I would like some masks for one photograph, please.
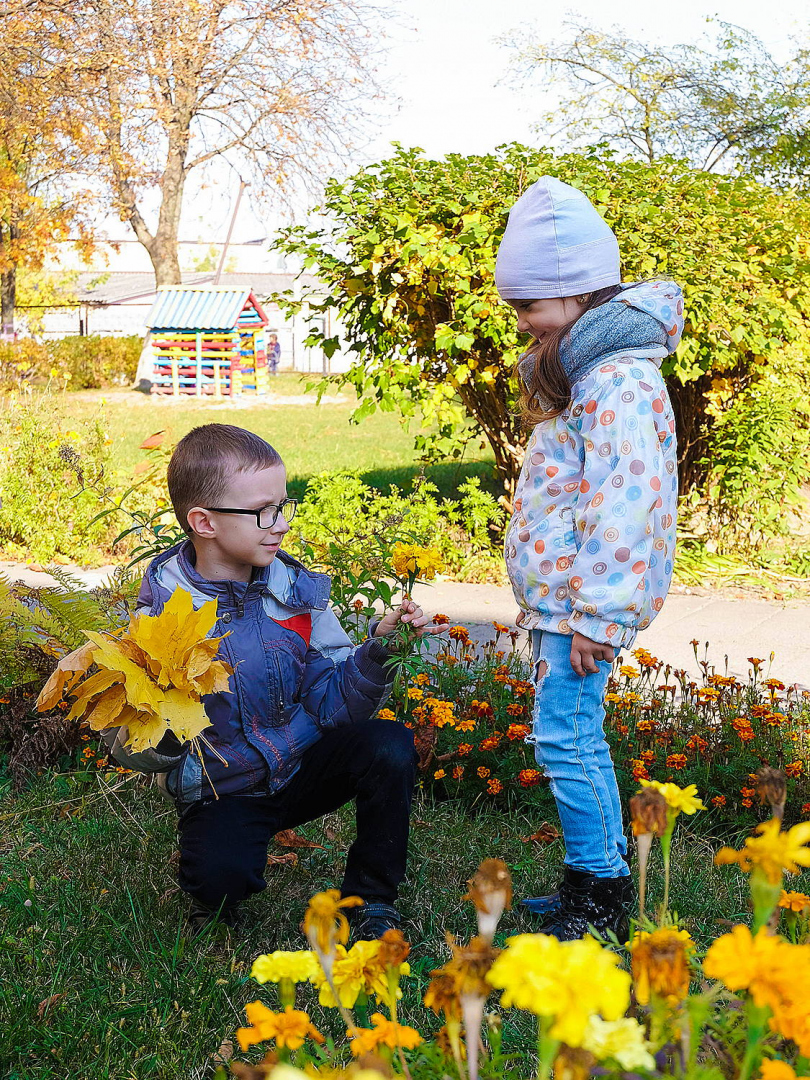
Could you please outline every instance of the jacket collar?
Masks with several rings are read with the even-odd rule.
[[[211,581],[202,577],[196,570],[193,544],[187,539],[164,552],[151,562],[148,573],[152,580],[163,564],[174,558],[180,574],[194,590],[217,600],[219,608],[226,610],[242,606],[265,595],[270,595],[281,604],[294,610],[323,610],[327,606],[331,590],[331,582],[328,575],[308,570],[297,560],[282,550],[277,553],[276,559],[294,572],[271,575],[272,564],[254,570],[254,576],[249,583],[234,581]]]

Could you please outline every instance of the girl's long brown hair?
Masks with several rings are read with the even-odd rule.
[[[571,385],[559,355],[560,345],[581,316],[586,312],[602,305],[614,298],[621,290],[620,286],[614,285],[591,292],[577,317],[531,346],[524,355],[534,357],[534,364],[528,379],[520,378],[521,394],[519,402],[522,422],[529,427],[558,415],[569,406],[571,398]]]

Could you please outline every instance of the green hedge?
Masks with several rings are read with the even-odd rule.
[[[114,385],[126,385],[134,382],[138,361],[143,344],[142,339],[135,335],[119,337],[93,335],[84,337],[70,337],[42,343],[30,338],[13,343],[0,344],[0,388],[10,389],[26,382],[54,381],[59,385],[72,390],[104,388]]]

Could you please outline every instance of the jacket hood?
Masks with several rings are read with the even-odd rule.
[[[640,312],[649,317],[663,329],[664,333],[660,334],[661,342],[666,348],[666,355],[672,354],[677,348],[682,336],[684,320],[683,315],[684,311],[682,290],[674,281],[656,280],[622,285],[622,292],[610,302],[624,305],[629,309]]]

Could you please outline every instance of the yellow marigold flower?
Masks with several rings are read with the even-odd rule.
[[[505,1006],[514,1006],[554,1020],[549,1035],[573,1047],[582,1046],[590,1017],[597,1015],[606,1020],[616,1020],[623,1016],[629,1004],[630,974],[619,969],[617,956],[589,937],[577,941],[563,942],[544,934],[524,934],[508,939],[506,947],[494,963],[486,978],[492,985],[504,991],[500,1002]]]
[[[651,994],[665,999],[671,1004],[676,1004],[687,996],[690,980],[689,957],[695,947],[688,931],[665,926],[652,932],[638,931],[630,943],[632,972],[636,996],[639,1002],[645,1005],[649,1003]]]
[[[430,580],[435,577],[436,573],[441,571],[443,566],[440,552],[436,549],[398,542],[393,547],[391,566],[398,578],[420,577],[424,580]]]
[[[300,1049],[307,1036],[322,1044],[324,1038],[311,1023],[307,1013],[287,1006],[283,1013],[274,1012],[259,1001],[255,1001],[245,1006],[246,1016],[252,1027],[238,1029],[236,1035],[243,1052],[250,1046],[274,1038],[278,1048]]]
[[[612,1021],[605,1021],[595,1015],[589,1019],[582,1046],[600,1061],[610,1060],[616,1062],[623,1070],[633,1072],[653,1070],[655,1066],[655,1061],[651,1053],[642,1027],[637,1020],[623,1017]]]
[[[410,700],[414,700],[419,701],[424,697],[424,691],[417,687],[410,687],[407,692],[407,695]]]
[[[810,908],[810,896],[804,893],[795,891],[786,891],[783,889],[777,906],[792,912],[802,912]]]
[[[353,1028],[349,1030],[352,1054],[357,1057],[374,1052],[382,1045],[394,1048],[413,1049],[422,1043],[423,1039],[419,1032],[413,1028],[399,1024],[388,1019],[380,1013],[374,1013],[371,1017],[373,1029]]]
[[[693,814],[698,810],[705,809],[701,799],[697,797],[697,785],[691,784],[683,788],[671,782],[665,783],[653,780],[640,780],[642,787],[651,788],[660,792],[665,798],[670,809],[678,813]]]
[[[759,1080],[808,1080],[808,1077],[797,1077],[794,1069],[786,1061],[766,1059],[762,1062]]]
[[[278,983],[284,978],[296,983],[300,983],[314,980],[320,973],[320,967],[314,953],[308,950],[298,951],[275,951],[270,954],[259,955],[254,961],[250,976],[262,984],[267,982]]]
[[[707,977],[721,980],[731,990],[748,990],[757,1006],[769,1006],[774,1011],[784,1003],[787,990],[799,976],[800,959],[810,958],[810,946],[793,946],[784,940],[769,933],[762,927],[754,937],[747,926],[737,924],[731,932],[716,939],[707,952],[703,967]]]
[[[377,717],[384,720],[396,720],[395,714],[392,710],[385,708],[378,710]]]
[[[430,681],[430,677],[424,672],[416,675],[412,681],[419,687],[423,687],[429,685]]]
[[[368,941],[360,940],[348,951],[341,949],[333,965],[333,979],[342,1005],[346,1008],[352,1008],[361,992],[387,1000],[388,996],[387,970],[380,956],[381,944],[380,940]],[[324,975],[320,971],[316,983],[319,989],[319,1004],[335,1008],[336,1002]],[[410,974],[410,965],[406,962],[400,965],[399,974],[404,975]]]
[[[774,818],[757,826],[755,831],[759,836],[749,836],[740,852],[726,846],[718,851],[714,860],[717,865],[738,863],[746,873],[758,868],[770,883],[776,885],[781,881],[783,870],[796,874],[801,866],[810,866],[810,849],[806,846],[810,840],[810,822],[802,822],[783,832],[779,820]]]
[[[332,951],[335,943],[347,944],[349,933],[348,921],[342,909],[361,906],[363,902],[359,897],[341,898],[339,890],[331,889],[316,894],[311,898],[304,917],[303,928],[311,944],[323,953],[328,953]]]
[[[631,665],[624,665],[620,667],[620,674],[629,679],[634,679],[640,676],[640,671]]]

